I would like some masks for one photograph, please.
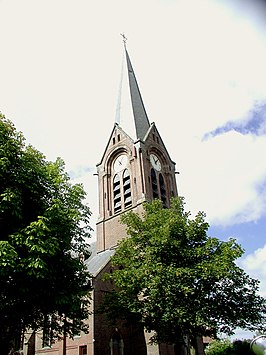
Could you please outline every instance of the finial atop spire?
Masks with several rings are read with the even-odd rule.
[[[124,45],[126,48],[126,43],[127,39],[124,33],[119,34],[122,36]]]

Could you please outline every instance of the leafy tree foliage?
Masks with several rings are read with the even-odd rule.
[[[88,294],[88,275],[79,257],[86,247],[86,239],[90,233],[89,221],[90,211],[88,206],[84,203],[85,193],[81,184],[71,185],[70,180],[64,169],[64,162],[58,158],[55,163],[47,161],[43,155],[31,146],[26,146],[24,136],[16,130],[12,123],[0,114],[0,336],[1,350],[9,347],[11,343],[22,330],[28,327],[35,329],[42,327],[48,316],[51,321],[50,327],[54,336],[75,331],[66,320],[75,318],[75,327],[80,328],[85,327],[82,320],[88,316],[87,306],[89,299],[84,296]]]
[[[112,260],[115,270],[110,274],[106,275],[106,279],[112,280],[117,289],[107,294],[104,308],[111,318],[122,316],[126,319],[138,319],[148,331],[156,331],[152,341],[159,342],[177,343],[188,337],[193,338],[204,335],[214,336],[219,332],[231,334],[236,327],[252,330],[263,328],[265,319],[265,300],[257,294],[259,281],[250,278],[236,263],[236,261],[244,252],[234,239],[227,241],[222,241],[216,238],[208,237],[207,232],[209,225],[205,222],[205,213],[199,212],[194,219],[190,219],[190,213],[184,211],[184,201],[181,197],[172,200],[170,209],[164,209],[159,199],[145,205],[143,215],[138,215],[132,211],[122,216],[121,220],[127,227],[127,233],[129,237],[123,240],[118,247]]]
[[[207,346],[206,351],[206,355],[254,355],[254,354],[250,348],[250,341],[246,340],[242,341],[238,340],[236,340],[232,342],[228,339],[224,339],[226,340],[215,340],[213,341]]]

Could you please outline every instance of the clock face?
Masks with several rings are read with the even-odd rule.
[[[161,164],[159,158],[154,154],[150,154],[150,161],[152,165],[155,170],[160,171],[161,169]]]
[[[117,172],[118,172],[126,168],[128,163],[128,159],[127,155],[123,154],[119,155],[116,159],[114,163],[114,171]]]

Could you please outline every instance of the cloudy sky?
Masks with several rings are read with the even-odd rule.
[[[187,209],[194,213],[200,210],[205,211],[210,225],[210,234],[225,240],[234,236],[246,251],[240,263],[248,273],[261,280],[261,292],[266,296],[266,161],[265,157],[266,145],[266,6],[262,0],[97,0],[0,0],[0,111],[16,125],[30,143],[52,160],[59,156],[63,158],[68,172],[75,182],[83,182],[88,195],[88,201],[93,213],[91,222],[94,227],[98,212],[97,199],[97,181],[95,165],[99,162],[114,124],[123,50],[120,33],[125,33],[128,39],[127,46],[138,81],[150,122],[155,122],[172,158],[177,163],[179,194],[185,197]]]

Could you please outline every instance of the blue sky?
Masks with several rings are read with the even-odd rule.
[[[18,130],[22,131],[29,142],[53,161],[58,155],[65,160],[67,169],[74,182],[83,182],[93,214],[91,221],[93,228],[97,219],[97,188],[96,165],[100,160],[114,123],[122,59],[122,44],[120,33],[125,32],[128,39],[127,46],[138,81],[150,122],[155,122],[171,157],[177,164],[179,194],[185,197],[187,209],[193,214],[200,210],[205,211],[210,225],[210,234],[225,240],[234,236],[246,251],[240,262],[247,272],[261,281],[261,292],[266,296],[266,161],[264,157],[266,149],[266,27],[265,22],[266,4],[261,0],[113,0],[0,0],[0,111],[13,121]]]

